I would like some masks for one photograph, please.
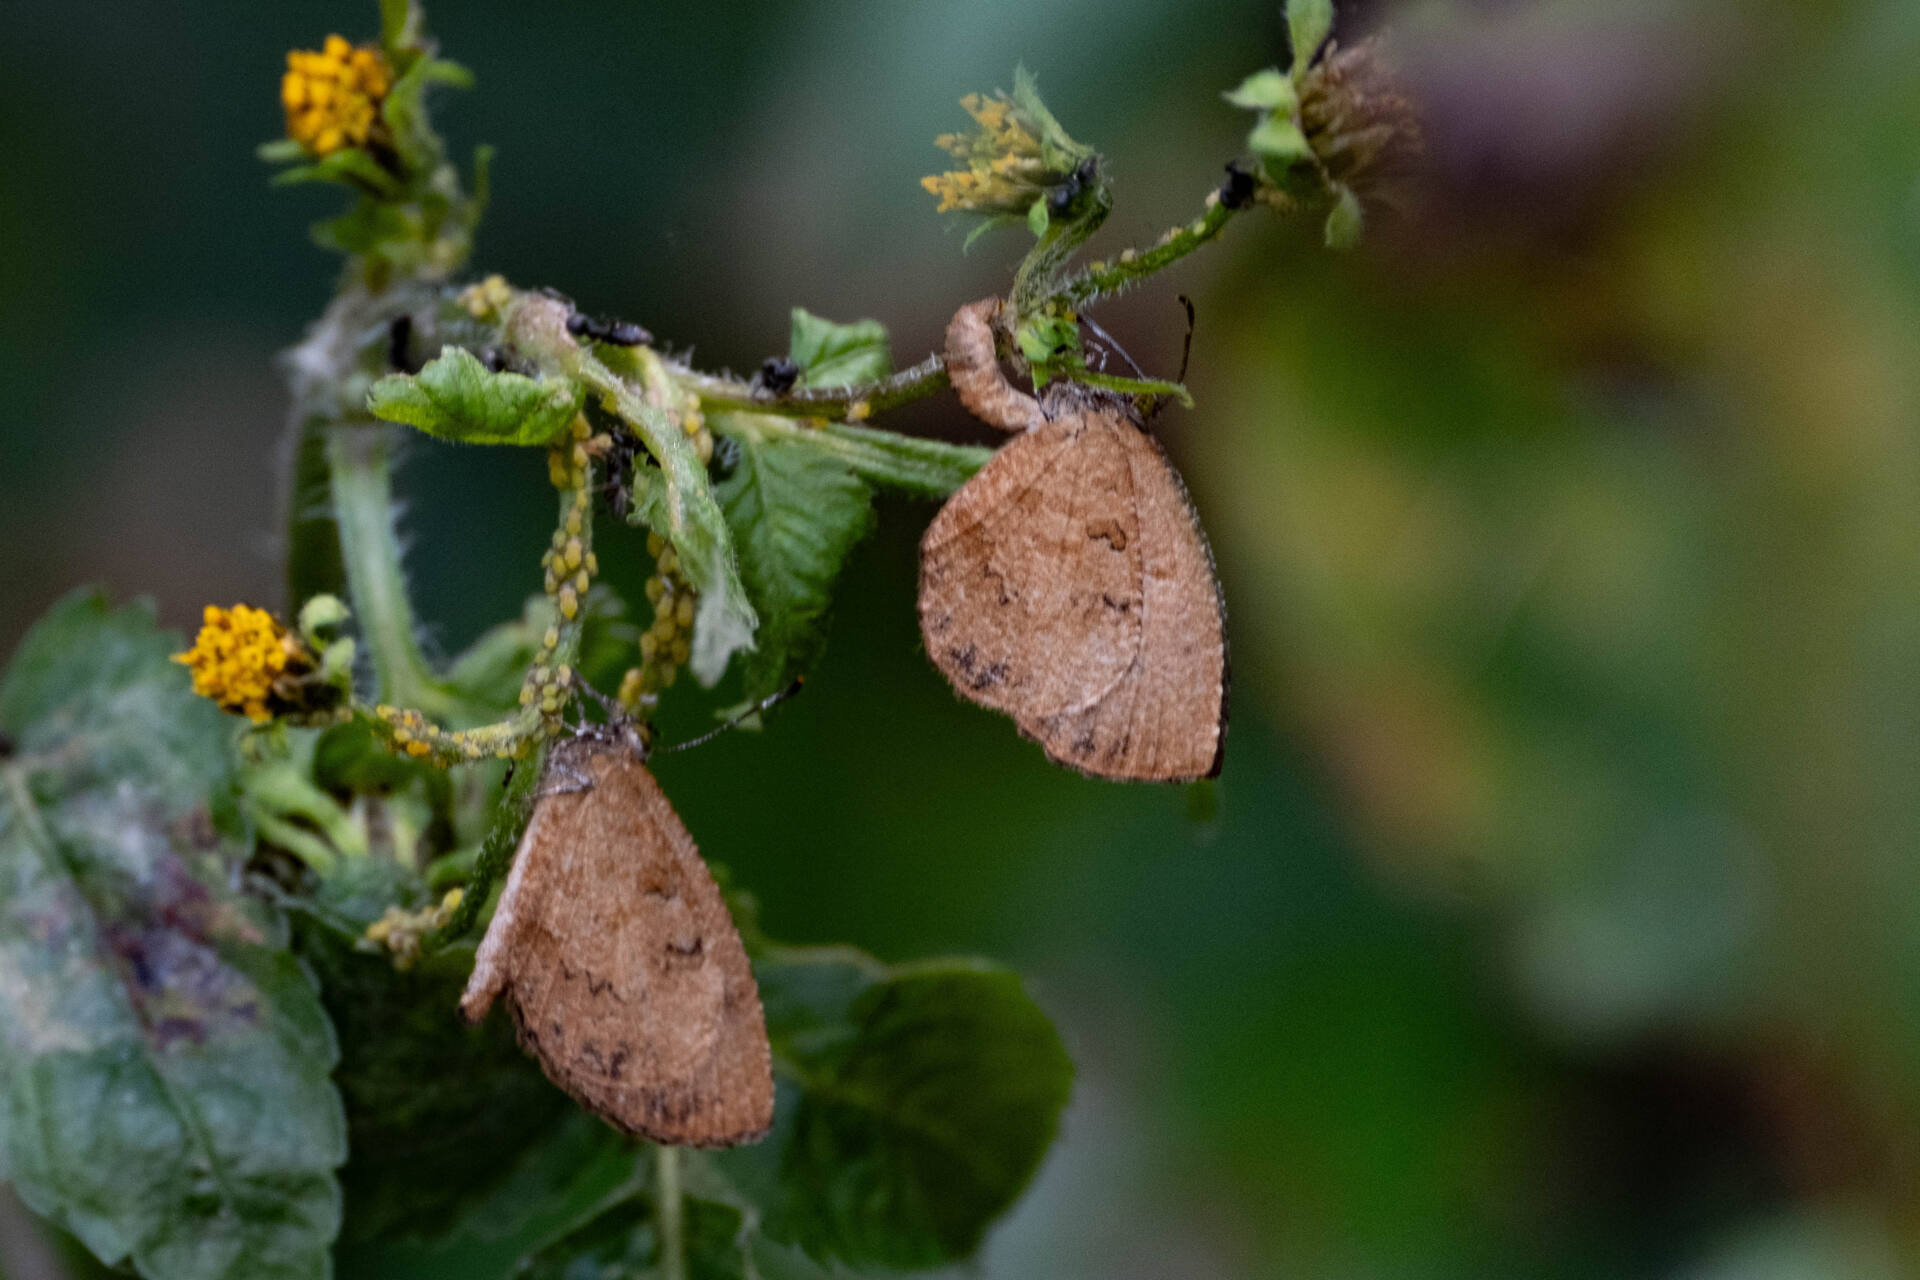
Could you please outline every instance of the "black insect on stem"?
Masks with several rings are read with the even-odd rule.
[[[1196,313],[1194,304],[1189,296],[1182,294],[1177,297],[1185,310],[1187,319],[1186,333],[1183,342],[1183,354],[1179,373],[1174,381],[1185,383],[1190,358],[1195,325]]]
[[[772,356],[764,360],[755,379],[759,387],[774,395],[781,395],[792,389],[801,374],[801,368],[785,356]]]
[[[413,320],[411,314],[403,313],[393,318],[389,325],[387,360],[389,366],[396,371],[405,374],[417,374],[422,366],[412,355]]]
[[[1236,210],[1243,208],[1252,202],[1255,189],[1254,174],[1237,160],[1229,162],[1226,166],[1227,179],[1217,191],[1219,203],[1227,209]]]
[[[612,433],[612,443],[605,460],[605,479],[603,487],[609,509],[616,519],[625,522],[631,506],[633,469],[638,443],[624,429]]]
[[[566,322],[567,331],[577,337],[584,337],[604,344],[631,347],[651,344],[653,340],[651,333],[637,323],[615,318],[597,317],[575,310],[570,313]]]
[[[1069,175],[1059,183],[1050,188],[1046,197],[1049,213],[1057,217],[1066,217],[1084,193],[1094,182],[1097,176],[1097,159],[1090,156],[1081,161]]]

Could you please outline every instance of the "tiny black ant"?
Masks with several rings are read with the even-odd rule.
[[[1224,207],[1231,210],[1241,209],[1252,202],[1255,188],[1254,174],[1236,161],[1226,164],[1227,179],[1218,190],[1218,201]]]
[[[387,363],[396,371],[407,374],[417,374],[421,366],[411,355],[411,345],[413,330],[413,320],[411,314],[403,313],[391,319],[388,330]]]
[[[1081,196],[1095,182],[1097,175],[1097,157],[1090,156],[1081,161],[1069,175],[1059,183],[1050,188],[1046,197],[1050,215],[1062,217],[1067,216]]]
[[[785,356],[772,356],[763,361],[757,380],[762,388],[774,395],[783,395],[795,385],[801,373],[801,368]]]
[[[612,318],[593,317],[576,310],[570,313],[566,322],[566,328],[571,334],[605,344],[630,347],[651,344],[653,336],[638,323]]]

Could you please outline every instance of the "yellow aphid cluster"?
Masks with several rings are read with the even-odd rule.
[[[286,113],[288,137],[299,143],[310,155],[320,157],[348,147],[364,148],[381,133],[380,106],[394,83],[392,70],[381,50],[370,46],[353,47],[340,35],[329,35],[320,51],[291,50],[282,84],[282,99]]]
[[[939,213],[954,210],[983,213],[1024,213],[1038,195],[1058,179],[1043,160],[1039,141],[1020,119],[1010,100],[1000,94],[990,98],[970,93],[960,102],[981,127],[974,134],[942,134],[935,143],[961,161],[966,167],[921,179],[923,188],[940,198]]]
[[[654,611],[653,623],[640,637],[641,664],[627,671],[619,692],[619,701],[643,720],[656,704],[660,692],[674,684],[678,669],[690,659],[692,634],[697,605],[697,594],[680,572],[677,552],[657,534],[648,533],[648,549],[655,558],[655,571],[644,584],[644,591]]]
[[[368,941],[391,952],[395,969],[404,970],[410,969],[420,956],[422,939],[429,933],[445,926],[464,899],[464,889],[455,888],[448,891],[437,905],[409,912],[397,906],[389,906],[381,918],[368,926],[363,936]]]
[[[590,544],[590,496],[588,481],[591,455],[590,428],[584,416],[576,416],[568,439],[549,451],[549,476],[554,486],[571,495],[563,518],[542,561],[545,593],[553,599],[562,619],[571,624],[579,615],[598,565]]]
[[[461,291],[457,297],[457,303],[475,319],[486,320],[497,318],[501,312],[514,296],[514,290],[504,277],[498,274],[492,274]]]
[[[268,721],[276,710],[290,709],[298,677],[312,670],[314,660],[303,644],[267,611],[238,603],[232,609],[206,606],[202,626],[191,649],[171,656],[173,660],[190,668],[194,692],[218,703],[225,711],[245,715],[256,724]]]
[[[684,395],[678,418],[682,431],[693,442],[697,456],[704,467],[711,462],[714,448],[714,439],[701,412],[698,395],[688,390]]]
[[[374,714],[382,723],[393,746],[406,755],[440,765],[494,758],[515,758],[525,753],[525,744],[514,737],[510,724],[499,724],[468,730],[448,730],[430,722],[419,711],[382,704],[374,707]]]
[[[574,676],[571,666],[555,661],[562,643],[562,629],[579,624],[599,564],[591,546],[591,517],[590,467],[595,444],[585,417],[577,415],[567,438],[549,452],[550,480],[567,495],[564,515],[542,559],[544,591],[553,602],[559,620],[545,629],[531,668],[518,696],[521,707],[536,710],[551,731],[566,703]]]

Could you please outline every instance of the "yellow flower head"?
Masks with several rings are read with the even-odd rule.
[[[257,724],[271,719],[275,709],[291,702],[283,693],[292,690],[297,679],[311,670],[314,662],[302,642],[266,611],[239,603],[230,610],[207,605],[202,627],[191,650],[173,655],[173,661],[190,667],[194,691],[217,702],[227,712],[246,715]]]
[[[923,188],[940,198],[939,213],[954,210],[991,214],[1022,213],[1063,175],[1051,172],[1042,153],[1041,142],[1011,100],[1002,94],[989,98],[970,93],[960,103],[981,127],[972,134],[942,134],[935,143],[961,161],[966,167],[921,179]]]
[[[282,84],[282,100],[287,114],[287,135],[317,158],[348,147],[365,147],[383,132],[379,108],[392,86],[393,72],[382,51],[372,46],[353,47],[340,35],[329,35],[320,51],[291,50]]]

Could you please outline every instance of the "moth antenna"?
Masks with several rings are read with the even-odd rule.
[[[1092,332],[1121,357],[1140,379],[1147,380],[1147,375],[1118,341],[1092,318],[1082,315],[1080,319]]]
[[[737,727],[748,718],[765,711],[799,692],[803,684],[803,678],[796,678],[790,685],[761,699],[758,703],[744,710],[719,726],[692,739],[661,748],[660,752],[676,752],[701,745]]]
[[[1185,309],[1187,317],[1187,329],[1183,344],[1183,355],[1179,374],[1175,381],[1184,384],[1188,368],[1195,325],[1195,307],[1189,295],[1181,294],[1178,299]]]

